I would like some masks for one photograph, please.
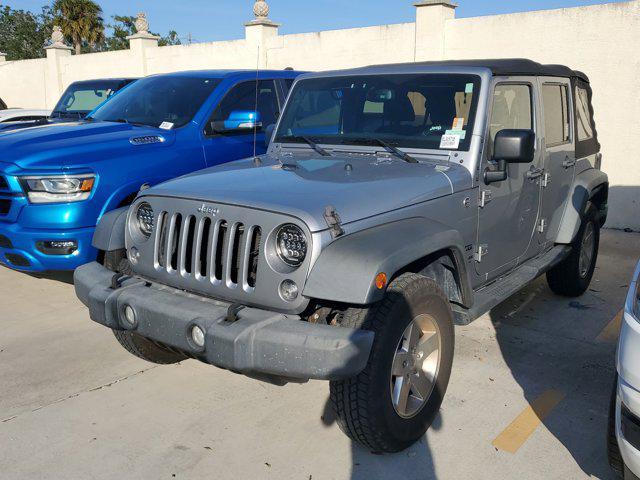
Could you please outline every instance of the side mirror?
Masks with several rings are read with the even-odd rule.
[[[267,147],[268,148],[271,142],[276,125],[275,124],[271,124],[266,127],[265,132],[265,147]]]
[[[249,111],[240,110],[236,111],[232,111],[228,118],[223,121],[215,121],[211,123],[211,129],[215,132],[219,133],[246,132],[251,131],[257,128],[260,129],[262,128],[261,116],[259,112],[255,111]]]
[[[494,141],[493,156],[493,160],[498,163],[498,169],[494,171],[485,170],[485,184],[503,181],[507,179],[507,165],[511,163],[531,163],[535,157],[535,143],[536,139],[535,134],[532,130],[504,129],[497,133]]]

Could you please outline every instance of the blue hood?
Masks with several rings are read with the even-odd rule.
[[[175,141],[175,132],[160,130],[155,128],[108,122],[74,122],[70,123],[53,124],[0,133],[0,158],[4,162],[12,163],[25,170],[59,170],[65,168],[81,167],[97,161],[111,160],[115,156],[132,154],[138,149],[145,149],[151,147],[167,147]],[[131,144],[130,139],[150,135],[163,137],[165,142],[156,144],[136,146]]]

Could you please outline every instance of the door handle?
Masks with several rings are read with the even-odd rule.
[[[564,161],[562,165],[563,165],[563,167],[567,169],[575,166],[576,162],[576,160],[571,158],[567,156]]]
[[[538,178],[542,176],[544,172],[544,168],[536,168],[532,167],[529,171],[526,172],[526,177],[529,179],[534,179]]]

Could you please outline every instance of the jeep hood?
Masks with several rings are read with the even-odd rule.
[[[22,169],[31,170],[51,171],[81,167],[99,160],[112,160],[115,155],[131,153],[137,149],[171,145],[175,137],[175,133],[150,127],[143,127],[117,123],[97,122],[86,122],[56,123],[0,133],[0,158],[3,162],[12,163]],[[158,135],[164,138],[164,143],[136,146],[129,141],[133,138]]]
[[[282,157],[283,165],[277,158],[268,156],[262,157],[259,165],[252,160],[243,160],[211,168],[170,181],[145,191],[144,195],[151,195],[193,199],[208,205],[217,206],[224,212],[224,204],[236,205],[293,215],[304,221],[313,232],[327,229],[324,214],[326,206],[334,206],[344,224],[451,194],[456,190],[471,187],[472,178],[467,170],[457,165],[431,162],[412,164],[393,158],[360,155],[356,157],[296,157],[296,161]]]

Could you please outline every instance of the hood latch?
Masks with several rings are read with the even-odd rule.
[[[345,232],[341,226],[341,219],[334,206],[327,206],[324,213],[324,217],[327,224],[330,229],[332,238],[334,239],[344,235]]]

